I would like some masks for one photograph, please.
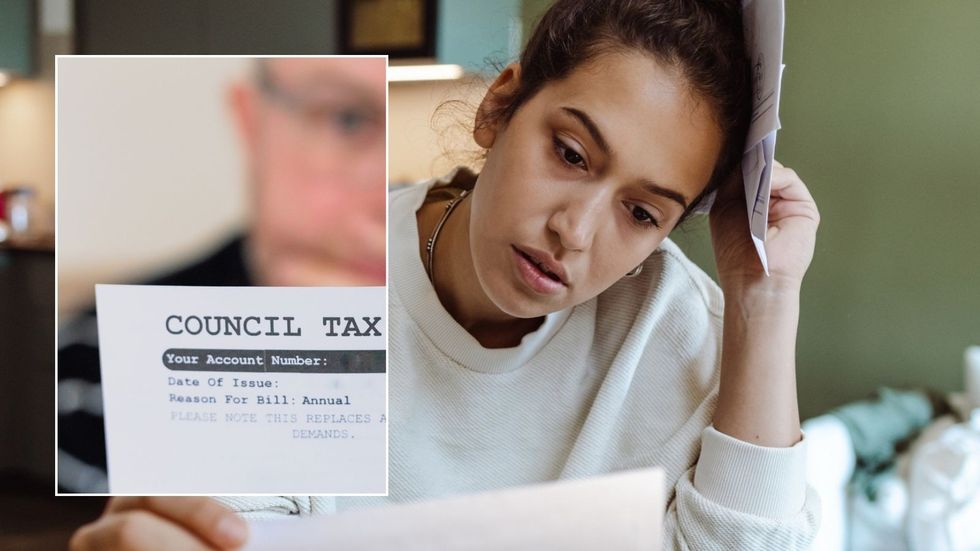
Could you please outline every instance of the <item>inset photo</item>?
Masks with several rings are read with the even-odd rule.
[[[378,495],[387,493],[386,254],[386,56],[233,57],[229,56],[59,56],[56,63],[57,125],[58,493],[167,494],[305,493],[339,495]]]

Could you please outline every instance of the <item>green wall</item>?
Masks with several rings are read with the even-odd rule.
[[[847,401],[863,398],[879,386],[924,386],[947,391],[963,388],[962,354],[967,345],[980,343],[980,30],[980,2],[972,0],[910,1],[788,0],[787,7],[784,84],[777,158],[797,171],[810,188],[823,215],[815,257],[804,286],[798,353],[798,368],[801,412],[806,418]],[[673,236],[709,273],[713,262],[704,219]]]
[[[21,76],[27,76],[34,72],[34,57],[33,53],[36,22],[36,4],[31,0],[0,0],[0,71],[11,71]]]
[[[468,0],[439,0],[436,49],[439,62],[458,64],[468,71],[485,73],[496,76],[495,63],[505,64],[516,58],[522,31],[523,14],[520,0],[498,0],[479,2]]]

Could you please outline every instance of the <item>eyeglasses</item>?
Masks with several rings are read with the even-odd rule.
[[[359,98],[346,97],[318,98],[288,90],[276,82],[265,63],[259,65],[257,75],[258,87],[263,96],[288,112],[309,132],[318,133],[325,130],[353,140],[372,133],[376,129],[384,127],[384,111],[378,109]]]

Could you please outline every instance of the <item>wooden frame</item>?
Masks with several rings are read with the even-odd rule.
[[[340,0],[338,22],[339,54],[386,54],[393,58],[435,58],[435,44],[437,0]]]

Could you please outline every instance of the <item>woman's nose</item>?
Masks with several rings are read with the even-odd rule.
[[[549,228],[557,234],[563,248],[573,251],[583,251],[589,249],[592,245],[600,219],[600,212],[602,199],[596,195],[586,194],[568,202],[552,214],[548,224]]]

